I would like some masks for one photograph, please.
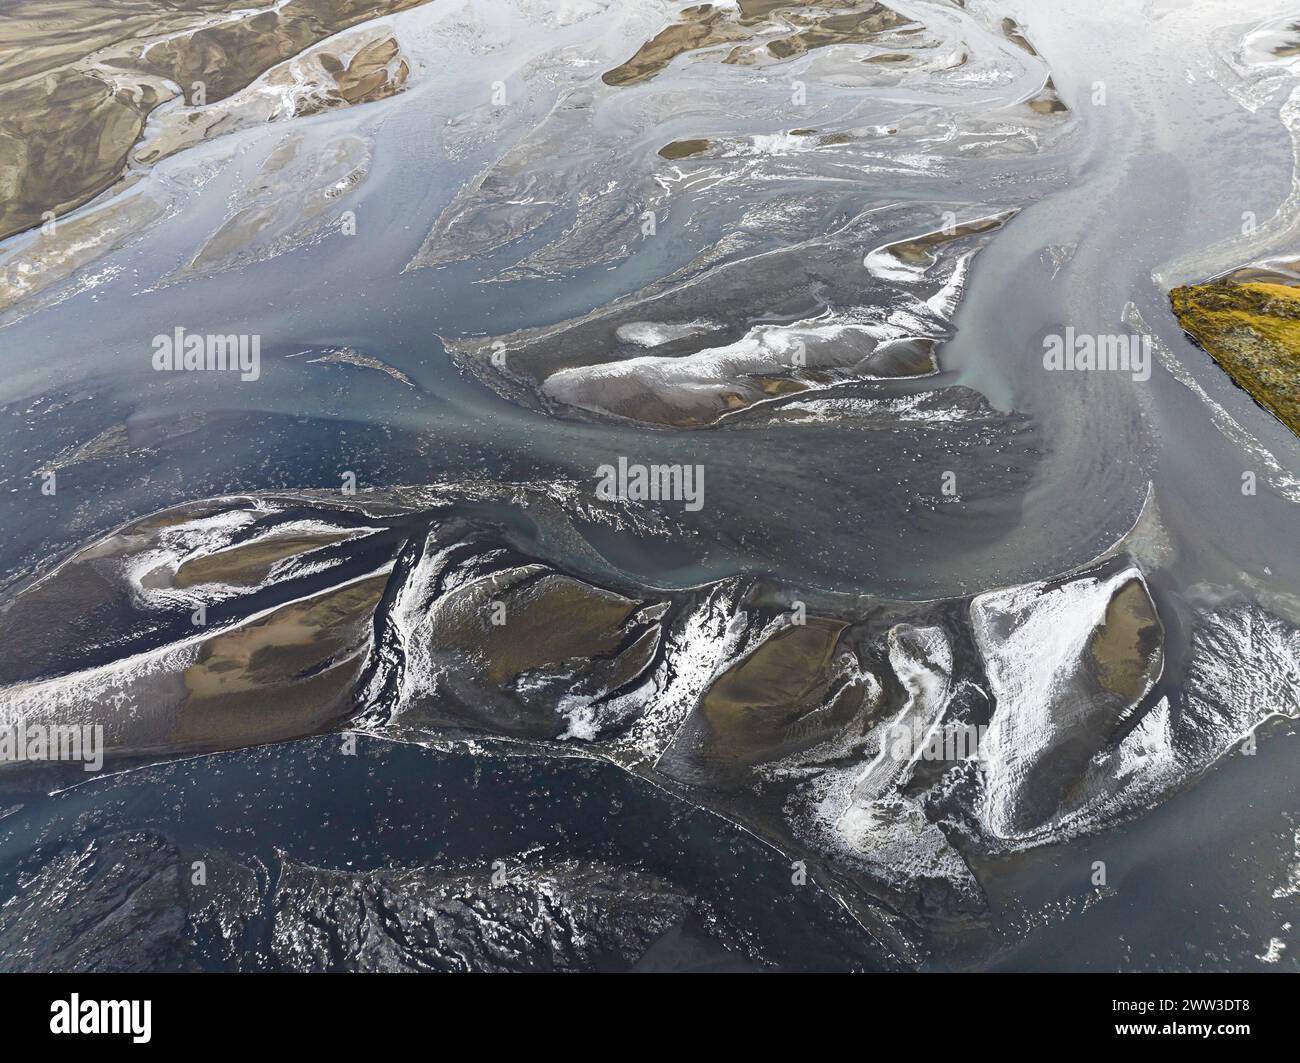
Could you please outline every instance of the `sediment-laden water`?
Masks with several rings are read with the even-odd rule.
[[[13,188],[0,255],[0,480],[8,492],[0,550],[0,724],[103,727],[104,770],[32,758],[0,766],[0,965],[9,968],[361,969],[1294,968],[1298,850],[1294,721],[1300,713],[1300,442],[1182,331],[1169,292],[1210,282],[1288,286],[1300,251],[1296,148],[1300,37],[1284,4],[832,0],[689,5],[598,0],[394,3],[290,0],[258,13],[220,2],[123,16],[140,46],[92,39],[71,58],[32,29],[26,66],[0,85],[17,109],[0,142]],[[233,370],[186,370],[184,338],[229,337]],[[63,164],[14,151],[43,127],[61,129]],[[63,83],[67,103],[37,103],[28,76]],[[1217,318],[1250,365],[1254,341]],[[1266,324],[1291,312],[1265,286]]]

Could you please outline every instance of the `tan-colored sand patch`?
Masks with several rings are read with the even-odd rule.
[[[1162,641],[1162,628],[1149,594],[1140,580],[1131,580],[1110,599],[1103,624],[1096,629],[1090,644],[1090,654],[1098,680],[1104,688],[1132,702],[1142,695],[1157,669]]]
[[[349,537],[347,532],[323,533],[285,537],[274,537],[208,554],[183,563],[176,572],[174,585],[182,589],[206,583],[218,583],[237,586],[256,585],[266,578],[275,562]]]
[[[706,695],[701,708],[720,749],[740,749],[772,743],[780,734],[819,702],[818,693],[828,682],[828,666],[844,626],[842,622],[810,617],[804,625],[792,625],[777,633],[718,679]]]
[[[430,0],[290,0],[273,10],[256,10],[241,0],[181,0],[164,6],[150,0],[121,0],[109,5],[91,0],[16,0],[0,13],[0,193],[0,239],[38,225],[49,211],[58,217],[109,189],[122,177],[153,109],[174,98],[179,85],[188,105],[217,103],[240,91],[269,68],[350,27]],[[336,57],[338,97],[345,103],[366,102],[400,87],[410,70],[402,63],[395,66],[391,43],[381,42],[364,48],[345,63]],[[220,124],[210,111],[185,114],[183,146]]]

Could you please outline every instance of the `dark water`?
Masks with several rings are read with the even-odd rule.
[[[178,211],[105,263],[121,270],[101,285],[1,326],[0,577],[12,585],[118,524],[183,501],[265,489],[334,488],[349,470],[363,489],[440,482],[590,480],[597,465],[617,458],[706,465],[710,505],[670,542],[591,527],[586,540],[604,564],[648,585],[680,587],[748,571],[797,587],[928,600],[1059,574],[1096,556],[1130,529],[1152,488],[1174,554],[1152,583],[1175,595],[1206,584],[1264,589],[1294,605],[1300,593],[1296,516],[1300,447],[1188,344],[1167,309],[1165,291],[1274,248],[1207,249],[1236,235],[1245,208],[1269,217],[1292,189],[1292,138],[1279,113],[1286,91],[1249,112],[1223,86],[1232,75],[1219,57],[1250,25],[1283,12],[1279,4],[1107,3],[1015,5],[1071,111],[1066,132],[1021,160],[981,159],[910,179],[867,171],[833,199],[829,214],[901,200],[1025,208],[978,256],[934,385],[962,384],[983,394],[1008,420],[989,434],[939,422],[850,431],[837,423],[681,432],[559,419],[509,402],[451,364],[442,341],[560,322],[589,312],[665,276],[732,229],[741,210],[774,194],[825,192],[818,171],[701,192],[667,212],[660,238],[613,266],[576,261],[561,278],[497,281],[499,272],[563,235],[567,219],[555,219],[506,248],[436,269],[403,270],[455,193],[547,113],[556,84],[528,73],[530,29],[512,14],[487,19],[492,32],[508,27],[502,52],[470,62],[435,34],[417,38],[430,72],[397,100],[297,123],[313,144],[356,130],[373,139],[374,168],[356,198],[358,236],[333,235],[245,267],[154,289],[222,216],[226,202],[283,133],[274,129],[240,133],[166,161],[152,179],[177,193]],[[260,859],[356,868],[481,863],[529,849],[648,869],[731,911],[780,967],[872,967],[872,947],[816,883],[793,889],[788,859],[746,833],[613,767],[590,760],[432,750],[364,740],[356,759],[334,755],[332,738],[151,766],[54,794],[17,790],[0,802],[23,807],[0,821],[0,883],[13,894],[22,855],[53,836],[144,829],[163,831],[188,855],[215,848]],[[1254,759],[1230,758],[1169,804],[1100,837],[1015,857],[990,868],[991,923],[939,950],[931,967],[1252,968],[1273,937],[1287,944],[1280,967],[1296,965],[1296,893],[1273,896],[1294,862],[1296,735],[1277,726]],[[934,88],[920,78],[887,88],[830,88],[799,124],[896,119],[921,106],[1019,121],[1010,109],[1033,78],[988,52],[995,19],[977,30],[945,4],[898,4],[936,29],[959,24],[972,51],[1006,76],[987,87]],[[722,103],[631,90],[593,120],[632,173],[670,139],[705,132],[766,132],[779,119],[784,82]],[[1209,397],[1245,429],[1246,447],[1207,411],[1206,401],[1158,364],[1149,380],[1041,372],[1041,337],[1056,328],[1117,332],[1129,302]],[[191,331],[262,335],[261,380],[153,372],[149,338],[182,325]],[[447,122],[476,125],[485,85],[499,75],[526,92],[471,151],[449,154]],[[41,495],[39,473],[62,452],[125,424],[130,450],[62,467],[55,496]],[[737,83],[735,71],[689,63],[657,82],[682,95]],[[414,381],[289,356],[344,345],[381,359]],[[944,471],[955,471],[969,504],[935,511],[914,505]],[[609,16],[595,54],[625,58],[619,17]],[[603,167],[554,145],[553,166],[570,175]],[[1093,859],[1107,860],[1113,894],[1086,889]],[[1055,277],[1042,266],[1044,248],[1079,245]],[[556,47],[586,39],[580,24],[546,29]],[[553,562],[583,569],[583,552],[557,547]],[[1242,470],[1259,472],[1259,495],[1241,496]],[[215,173],[197,193],[183,182],[208,166]],[[1108,88],[1105,106],[1087,104],[1098,80]]]
[[[762,962],[724,951],[704,939],[676,954],[676,963],[708,969],[872,969],[877,963],[850,917],[813,883],[795,887],[787,858],[719,817],[683,804],[608,764],[590,760],[431,749],[360,737],[353,755],[344,754],[339,738],[319,739],[159,765],[54,793],[9,792],[2,801],[25,806],[1,820],[0,879],[7,895],[20,890],[31,854],[48,845],[140,831],[160,834],[176,845],[184,866],[223,853],[263,868],[272,884],[288,862],[357,872],[408,867],[463,868],[552,858],[581,859],[656,874],[733,916],[742,934],[761,949]],[[221,970],[220,956],[196,950],[199,966]],[[64,933],[60,915],[52,910],[43,933]],[[253,969],[271,965],[251,949],[243,964]]]

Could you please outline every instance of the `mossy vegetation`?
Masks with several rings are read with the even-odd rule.
[[[1170,294],[1173,310],[1184,330],[1228,373],[1235,382],[1300,436],[1300,288],[1288,283],[1221,281],[1175,288]]]

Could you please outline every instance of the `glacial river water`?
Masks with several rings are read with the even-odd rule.
[[[933,44],[893,77],[863,74],[852,44],[817,50],[788,64],[728,65],[689,54],[652,79],[611,90],[598,79],[666,24],[678,5],[588,2],[434,3],[393,17],[416,76],[394,99],[231,134],[166,159],[128,193],[164,196],[171,213],[61,289],[1,318],[0,571],[12,594],[55,559],[127,522],[181,502],[269,490],[332,489],[351,471],[362,489],[470,482],[593,484],[597,465],[618,460],[703,465],[707,505],[674,515],[673,534],[585,524],[581,549],[554,540],[546,561],[586,579],[609,574],[668,593],[743,574],[771,578],[813,600],[866,595],[918,603],[1064,575],[1105,553],[1154,505],[1160,524],[1145,577],[1170,632],[1190,629],[1198,608],[1242,597],[1300,625],[1300,444],[1184,337],[1168,307],[1168,289],[1287,251],[1299,129],[1285,111],[1300,70],[1250,64],[1241,47],[1254,28],[1291,13],[1283,2],[897,0]],[[604,762],[484,744],[408,745],[368,740],[361,762],[340,766],[312,739],[134,769],[49,795],[47,779],[13,778],[0,798],[0,887],[17,892],[23,855],[51,837],[167,828],[185,853],[213,846],[271,865],[284,858],[332,868],[469,862],[530,849],[647,868],[734,912],[782,967],[874,966],[881,962],[829,891],[790,892],[790,857],[726,819]],[[794,420],[753,414],[694,429],[558,412],[505,391],[451,356],[457,344],[581,320],[713,254],[722,262],[789,248],[816,264],[824,238],[857,254],[936,230],[948,209],[961,221],[1017,212],[978,244],[933,375],[850,381],[828,397],[861,404],[959,387],[976,393],[977,414],[888,419],[821,410]],[[974,933],[943,932],[921,963],[929,968],[1295,968],[1300,824],[1294,719],[1261,729],[1257,756],[1228,755],[1154,809],[1095,835],[970,861],[989,904]],[[350,135],[368,144],[367,174],[338,201],[357,215],[355,237],[328,229],[263,250],[260,260],[168,282],[259,180],[272,204],[290,204],[301,189],[266,175],[264,160],[290,134],[308,155]],[[261,336],[261,378],[154,372],[151,339],[176,329]],[[1045,371],[1042,340],[1070,326],[1080,334],[1152,336],[1151,373]],[[440,251],[449,261],[414,268],[432,231],[487,172],[506,190]],[[742,325],[786,321],[780,270],[754,282]],[[800,128],[856,131],[860,148],[814,152],[772,137]],[[661,960],[668,967],[741,963],[689,935]],[[749,146],[666,165],[658,149],[692,137]],[[557,122],[551,108],[591,84],[595,101],[577,126]],[[121,425],[129,443],[81,461],[66,454]],[[309,359],[347,347],[405,375]],[[557,196],[560,205],[520,234],[509,210]],[[606,189],[619,210],[589,226],[574,207]],[[893,306],[866,278],[851,280],[868,320]],[[1027,106],[1048,71],[1065,111],[1043,114]],[[1177,698],[1186,650],[1168,649],[1164,690]],[[1038,55],[1008,39],[1001,18],[1014,17]],[[657,233],[645,237],[638,207],[655,203]],[[58,492],[42,495],[40,471],[58,464]],[[827,236],[865,210],[871,229]],[[939,486],[951,471],[961,500],[949,505]],[[790,102],[793,78],[807,82],[806,103]],[[543,251],[545,267],[506,272]],[[1096,860],[1107,863],[1107,885],[1091,881]],[[1246,657],[1232,668],[1276,668]]]

